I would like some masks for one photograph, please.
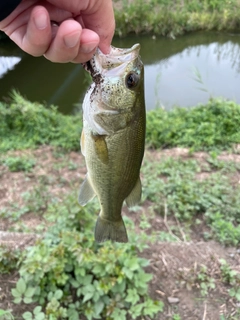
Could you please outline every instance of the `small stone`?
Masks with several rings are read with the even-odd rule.
[[[173,297],[168,297],[167,299],[170,304],[175,304],[179,303],[179,298]]]

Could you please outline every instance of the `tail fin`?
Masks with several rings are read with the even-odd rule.
[[[117,242],[124,242],[124,243],[128,242],[128,238],[125,226],[121,216],[121,220],[116,222],[107,220],[104,219],[99,216],[95,227],[95,240],[98,242],[103,242],[107,240],[109,240]]]

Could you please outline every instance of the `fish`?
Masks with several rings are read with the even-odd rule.
[[[125,201],[129,208],[138,204],[141,199],[142,188],[140,177],[140,170],[144,153],[146,122],[146,116],[144,92],[144,66],[139,55],[140,45],[136,44],[126,49],[111,47],[110,54],[103,54],[99,48],[92,59],[82,65],[90,74],[93,82],[85,95],[82,107],[83,111],[83,127],[80,144],[82,153],[85,158],[87,173],[79,191],[78,202],[83,207],[97,195],[100,205],[100,209],[95,228],[94,235],[96,242],[103,242],[109,240],[123,243],[128,242],[128,237],[122,216],[122,207]]]

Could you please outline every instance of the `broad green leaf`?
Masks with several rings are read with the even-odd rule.
[[[42,308],[41,306],[36,306],[33,311],[34,315],[35,315],[41,312]]]
[[[30,297],[31,298],[25,297],[24,296],[23,301],[24,303],[29,304],[33,302],[32,298]]]
[[[85,294],[83,299],[83,303],[89,300],[93,297],[94,293],[95,292],[89,292]]]
[[[79,314],[76,310],[70,309],[72,310],[68,310],[68,319],[71,320],[79,320]]]
[[[78,281],[74,279],[70,279],[72,280],[70,281],[72,286],[75,288],[79,288],[80,285]]]
[[[29,298],[33,296],[35,292],[35,288],[31,287],[28,287],[26,291],[24,292],[24,296]]]
[[[34,320],[45,320],[45,314],[42,312],[41,312],[36,315]]]
[[[232,297],[234,297],[236,293],[235,289],[233,288],[232,287],[229,291],[229,295]]]
[[[22,294],[16,289],[15,288],[11,289],[11,291],[12,295],[16,298],[22,297]]]
[[[22,299],[22,297],[18,297],[20,298],[16,298],[13,300],[15,304],[17,304],[21,303]]]
[[[139,301],[140,297],[138,294],[136,289],[128,289],[127,292],[128,293],[126,298],[125,301],[126,301],[133,304],[134,305]]]
[[[129,311],[129,312],[131,315],[133,319],[135,319],[141,315],[143,307],[144,306],[142,302],[141,304],[139,304],[131,306],[130,310]]]
[[[77,297],[80,297],[82,293],[82,288],[78,288],[80,289],[77,289]]]
[[[240,292],[238,291],[235,296],[238,301],[240,301]]]
[[[23,294],[26,290],[26,284],[23,278],[20,278],[17,283],[16,285],[16,289],[21,293]]]
[[[31,312],[27,311],[28,312],[24,312],[22,316],[24,318],[22,319],[29,320],[33,319],[32,316]]]
[[[104,303],[100,300],[98,301],[94,304],[94,306],[95,314],[98,315],[100,315],[104,307]]]
[[[124,266],[123,271],[125,274],[127,278],[132,279],[133,277],[133,272],[129,269],[125,267]]]
[[[82,284],[85,286],[89,285],[92,281],[93,277],[92,275],[89,275],[85,276],[82,280]]]
[[[126,287],[126,281],[125,279],[120,283],[115,284],[113,288],[112,287],[112,292],[117,293],[123,293],[125,291]]]
[[[151,315],[149,316],[153,317],[153,315],[160,311],[162,311],[163,306],[161,302],[150,300],[152,299],[147,299],[144,304],[145,304],[145,306],[143,310],[143,314],[146,315]]]
[[[111,315],[112,318],[115,319],[122,320],[126,320],[126,316],[127,312],[126,310],[118,309],[120,308],[115,308],[112,314]]]
[[[61,299],[63,295],[63,291],[59,289],[54,293],[54,297],[58,300],[60,300]]]

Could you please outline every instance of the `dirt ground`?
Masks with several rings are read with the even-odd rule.
[[[190,231],[190,239],[186,235],[184,229],[178,221],[152,212],[149,214],[150,203],[146,200],[138,212],[130,212],[125,206],[122,212],[134,221],[136,228],[136,232],[145,232],[149,234],[158,231],[168,232],[172,236],[170,227],[174,225],[179,229],[180,236],[176,237],[175,242],[160,242],[149,244],[149,248],[144,250],[140,255],[150,260],[150,264],[145,270],[154,275],[149,288],[151,296],[164,302],[164,312],[157,319],[194,320],[240,319],[240,303],[229,296],[229,288],[223,281],[220,270],[220,259],[225,259],[234,270],[240,273],[240,252],[237,248],[225,247],[214,241],[205,241],[203,235],[208,226],[196,225]],[[44,210],[49,197],[61,199],[63,195],[74,190],[77,192],[86,172],[84,160],[80,153],[72,152],[63,156],[51,147],[42,147],[33,151],[11,152],[7,156],[16,156],[24,154],[28,157],[34,157],[36,164],[32,172],[10,172],[6,166],[0,164],[0,211],[23,207],[28,203],[28,207],[38,206],[38,213]],[[0,245],[6,245],[10,247],[22,249],[35,242],[35,231],[43,219],[41,215],[29,210],[15,221],[4,219],[0,220]],[[26,311],[28,307],[12,304],[11,288],[15,286],[18,276],[17,271],[8,275],[0,275],[0,309],[10,309],[15,317]],[[147,151],[144,159],[154,159],[160,161],[162,157],[188,157],[188,150],[176,148],[157,152]],[[215,288],[212,288],[206,296],[201,295],[201,288],[196,279],[199,273],[203,273],[207,269],[206,273],[209,278],[214,279]],[[143,231],[140,227],[142,213],[147,216],[150,227]],[[240,155],[221,154],[220,159],[240,161]],[[190,157],[205,160],[206,154],[202,153],[196,153]],[[36,201],[32,203],[29,199],[29,194],[36,194]],[[37,200],[41,194],[41,202]],[[240,180],[238,175],[235,179]],[[177,314],[182,318],[177,318]]]

